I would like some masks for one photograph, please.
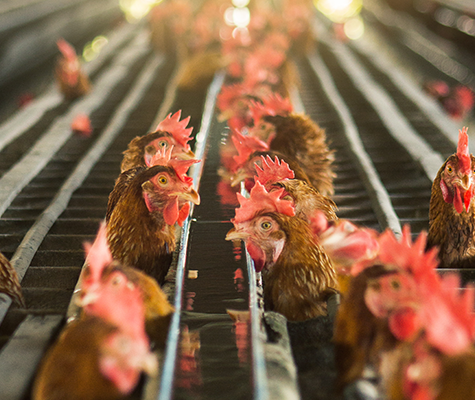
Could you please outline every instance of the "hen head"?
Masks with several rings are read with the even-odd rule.
[[[197,205],[200,203],[200,197],[193,187],[193,179],[185,174],[191,165],[200,161],[195,159],[187,160],[171,159],[173,147],[166,151],[159,151],[151,160],[152,166],[162,166],[156,175],[142,185],[143,189],[143,196],[147,207],[150,212],[161,211],[167,225],[173,225],[177,222],[181,226],[189,214],[190,208],[190,201]]]
[[[468,147],[468,139],[467,128],[465,127],[459,131],[459,138],[457,152],[448,158],[443,169],[440,174],[440,187],[444,201],[453,204],[456,212],[460,214],[464,211],[469,212],[474,192],[474,180],[475,182],[474,171],[475,167],[472,162],[472,156],[469,152]]]
[[[225,240],[243,240],[250,255],[254,262],[255,268],[259,272],[265,267],[276,262],[280,255],[285,244],[286,234],[281,228],[279,221],[279,214],[290,216],[294,216],[295,212],[292,202],[280,199],[283,189],[268,193],[263,186],[258,181],[251,191],[249,199],[237,193],[241,207],[236,210],[236,214],[233,220],[234,228],[229,231]]]
[[[109,336],[102,345],[99,366],[101,373],[107,378],[118,388],[120,392],[126,394],[131,392],[138,383],[142,370],[153,376],[157,371],[157,358],[149,351],[149,341],[145,333],[145,308],[141,289],[130,281],[120,270],[111,269],[102,278],[99,284],[93,292],[89,293],[88,302],[83,304],[83,309],[86,314],[96,316],[116,326],[118,330]]]
[[[58,72],[61,78],[67,85],[71,87],[75,87],[78,82],[79,77],[80,67],[79,61],[75,51],[71,44],[63,39],[59,39],[57,42],[58,49],[61,51],[62,56],[58,64]]]
[[[334,263],[340,274],[347,274],[354,271],[362,264],[369,262],[377,256],[379,249],[379,245],[377,239],[378,233],[370,228],[360,227],[347,220],[340,220],[332,222],[327,220],[322,210],[315,210],[310,217],[310,224],[314,233],[318,237],[321,244]]]
[[[389,318],[389,324],[391,330],[395,336],[401,339],[412,337],[421,328],[421,323],[416,310],[419,296],[416,283],[412,276],[404,271],[389,271],[377,278],[369,279],[364,297],[366,306],[375,317],[380,318]]]
[[[104,269],[114,261],[108,245],[107,238],[107,228],[104,222],[101,224],[95,239],[93,243],[84,242],[84,248],[86,255],[86,266],[81,276],[81,290],[82,294],[87,293],[92,286],[96,284],[97,285],[101,278]]]
[[[156,131],[162,131],[163,135],[149,143],[145,148],[145,153],[144,155],[146,164],[150,166],[151,160],[157,151],[168,150],[173,147],[172,156],[182,159],[193,159],[194,155],[188,143],[192,138],[190,136],[192,132],[193,128],[186,128],[191,118],[190,116],[180,121],[181,113],[181,109],[172,115],[171,113],[161,122],[157,126]]]

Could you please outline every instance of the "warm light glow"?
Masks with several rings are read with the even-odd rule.
[[[151,9],[151,8],[160,3],[163,0],[120,0],[120,6],[126,17],[129,22],[133,22],[141,19],[147,15]]]
[[[86,44],[83,49],[82,56],[85,61],[88,62],[96,58],[99,54],[103,47],[108,43],[108,39],[104,36],[98,36]]]
[[[360,17],[355,17],[350,19],[344,24],[344,31],[346,36],[350,39],[354,40],[358,39],[363,36],[364,32],[364,24]]]
[[[234,24],[238,27],[243,28],[248,26],[250,22],[250,13],[249,8],[245,7],[243,8],[235,8],[233,12],[233,18]]]
[[[314,3],[318,10],[328,17],[332,22],[342,23],[359,13],[362,7],[362,0],[314,0]]]
[[[232,3],[235,7],[245,7],[249,4],[250,0],[233,0]]]
[[[224,17],[225,23],[230,26],[235,26],[239,28],[244,28],[248,26],[250,22],[250,17],[251,17],[249,9],[246,7],[238,8],[230,7],[225,10]]]
[[[230,26],[234,26],[234,22],[233,17],[234,7],[231,7],[227,8],[224,14],[224,19],[226,24]]]

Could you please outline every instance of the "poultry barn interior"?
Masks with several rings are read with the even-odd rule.
[[[170,399],[435,400],[475,399],[474,235],[475,125],[473,112],[475,80],[475,4],[466,0],[3,0],[0,6],[0,248],[0,360],[0,400]]]

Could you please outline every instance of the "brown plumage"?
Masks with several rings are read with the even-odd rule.
[[[475,206],[473,202],[473,197],[475,182],[474,170],[475,166],[475,157],[468,153],[468,138],[466,130],[460,131],[459,140],[459,147],[456,153],[452,155],[447,159],[439,170],[432,186],[429,213],[429,224],[428,247],[439,246],[440,267],[473,267],[475,252]]]
[[[339,389],[343,389],[348,384],[354,381],[362,376],[364,368],[369,364],[378,367],[380,353],[393,348],[397,342],[388,327],[387,321],[375,317],[367,307],[365,301],[365,294],[368,287],[379,278],[389,273],[381,264],[366,269],[351,280],[349,289],[339,308],[337,316],[334,335],[335,349],[335,358],[338,374],[337,384]]]
[[[268,192],[284,189],[281,198],[292,202],[295,208],[295,215],[310,223],[315,218],[315,214],[317,210],[322,212],[326,222],[339,220],[335,213],[337,208],[335,203],[330,198],[319,193],[308,181],[296,178],[295,173],[285,161],[275,156],[274,160],[268,155],[261,157],[260,163],[255,163],[255,180],[263,185]]]
[[[117,332],[117,327],[97,317],[85,317],[81,320],[71,322],[62,332],[55,345],[48,352],[39,370],[37,379],[33,389],[33,400],[113,400],[123,398],[123,396],[113,383],[104,377],[99,368],[99,361],[102,346],[107,340],[109,336]],[[50,373],[54,370],[59,373]]]
[[[187,142],[193,138],[190,137],[193,127],[187,128],[186,127],[190,120],[190,116],[180,121],[181,113],[181,109],[174,114],[170,113],[164,120],[159,123],[155,131],[142,136],[138,136],[129,142],[128,147],[123,153],[124,157],[121,163],[121,172],[124,172],[132,168],[150,166],[153,158],[159,151],[171,151],[171,157],[185,160],[194,159],[194,154]]]
[[[72,100],[86,94],[90,91],[91,87],[90,81],[86,74],[82,71],[79,59],[73,47],[63,39],[58,39],[57,44],[59,49],[62,54],[58,59],[56,63],[55,72],[56,79],[59,85],[59,88],[65,99]]]
[[[275,128],[276,135],[270,143],[270,149],[281,153],[298,161],[308,176],[313,186],[323,195],[332,195],[334,192],[333,183],[334,173],[331,167],[334,157],[334,152],[327,147],[325,130],[321,128],[306,115],[293,113],[288,116],[266,116],[262,119],[272,124]]]
[[[289,217],[279,214],[274,216],[274,220],[279,224],[282,233],[286,235],[284,247],[277,262],[269,268],[263,269],[264,293],[264,299],[266,308],[282,313],[287,319],[297,321],[305,320],[327,314],[326,301],[329,296],[337,292],[338,285],[335,272],[330,260],[321,247],[311,236],[311,231],[306,223],[298,217]]]
[[[56,400],[71,399],[75,400],[114,399],[122,398],[132,392],[139,382],[142,371],[154,375],[157,370],[157,360],[155,355],[151,353],[149,341],[144,331],[144,305],[140,288],[129,281],[121,271],[114,271],[109,277],[97,283],[94,293],[94,301],[89,302],[84,310],[85,316],[67,325],[60,336],[45,356],[36,377],[32,396],[34,400]]]
[[[25,300],[23,296],[19,280],[18,274],[9,261],[1,252],[0,255],[0,292],[4,293],[10,297],[17,305],[22,307],[26,307]]]
[[[189,200],[199,204],[199,196],[190,186],[179,179],[174,169],[168,166],[157,165],[149,168],[139,167],[122,173],[119,177],[113,190],[110,195],[106,217],[109,245],[113,258],[123,263],[140,269],[153,277],[162,285],[168,271],[176,244],[175,229],[175,223],[181,214],[181,206]],[[163,189],[160,183],[155,184],[150,181],[153,177],[157,183],[164,180]],[[167,216],[175,210],[178,215]],[[144,199],[145,195],[148,199],[149,205]]]
[[[337,207],[333,200],[328,197],[321,194],[312,186],[303,180],[295,179],[290,179],[278,182],[274,184],[277,188],[284,187],[286,195],[282,198],[286,199],[290,199],[294,200],[296,216],[297,216],[309,222],[316,209],[322,211],[328,221],[334,221],[338,220],[336,213]]]
[[[114,261],[102,269],[100,276],[101,281],[106,281],[114,272],[119,271],[132,283],[138,287],[142,293],[145,311],[145,329],[147,334],[151,341],[159,348],[164,348],[168,332],[168,327],[175,308],[169,302],[166,295],[154,279],[143,272],[135,268],[126,266],[116,261]],[[81,279],[82,283],[81,288],[81,299],[86,295],[94,283],[94,274],[91,273],[90,265],[87,265],[82,275]]]
[[[327,314],[326,301],[330,295],[337,292],[338,285],[335,271],[327,255],[316,241],[308,223],[297,217],[293,217],[277,213],[270,213],[255,216],[248,224],[238,224],[236,228],[228,233],[227,240],[242,239],[246,241],[247,248],[257,268],[263,267],[262,273],[264,286],[264,301],[266,309],[281,313],[289,320],[300,321]]]
[[[121,172],[124,172],[130,169],[138,167],[146,167],[145,159],[145,155],[148,154],[152,156],[157,152],[156,148],[150,144],[154,140],[165,137],[169,138],[172,136],[166,132],[160,131],[155,131],[142,136],[137,136],[129,142],[128,147],[123,153],[124,157],[121,163]]]

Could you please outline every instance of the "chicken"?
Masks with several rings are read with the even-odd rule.
[[[72,322],[65,327],[54,345],[46,354],[41,364],[33,386],[33,400],[98,400],[119,399],[130,393],[138,383],[142,370],[154,375],[157,371],[157,358],[149,351],[149,343],[144,331],[144,307],[141,293],[138,287],[129,283],[120,272],[116,271],[102,283],[97,293],[98,297],[93,307],[88,308],[85,317]]]
[[[419,323],[416,330],[409,329],[418,333],[415,339],[405,341],[394,353],[391,360],[396,367],[388,371],[393,373],[382,377],[390,400],[410,400],[414,399],[445,400],[459,400],[471,398],[475,395],[475,354],[473,344],[475,337],[475,321],[473,306],[475,294],[475,288],[473,284],[467,286],[461,292],[460,277],[454,273],[438,277],[430,277],[418,285],[418,290],[422,293],[413,309]],[[402,324],[397,322],[390,329],[397,332]]]
[[[378,238],[379,250],[377,257],[369,260],[364,260],[358,265],[353,266],[352,273],[357,275],[351,280],[349,289],[340,306],[336,320],[334,337],[335,347],[335,356],[338,373],[338,386],[341,390],[348,384],[361,377],[366,366],[371,365],[376,371],[380,371],[382,357],[396,348],[403,341],[416,337],[421,327],[421,321],[413,307],[420,302],[421,293],[417,288],[424,282],[433,282],[437,277],[435,270],[437,265],[436,250],[425,252],[426,236],[424,232],[420,234],[416,242],[412,244],[409,226],[405,226],[400,242],[389,229]]]
[[[235,227],[227,233],[226,240],[244,240],[257,272],[262,272],[265,308],[283,314],[288,320],[301,321],[327,314],[326,299],[337,291],[336,274],[328,257],[315,239],[308,223],[302,219],[294,216],[295,210],[290,201],[280,199],[283,189],[268,193],[258,181],[251,191],[249,200],[238,194],[241,207],[236,210],[236,216],[232,221]]]
[[[373,259],[377,256],[379,249],[379,244],[377,238],[379,233],[369,228],[358,226],[345,219],[341,219],[330,221],[328,219],[322,211],[317,209],[313,213],[310,217],[310,223],[313,232],[321,245],[330,258],[337,273],[340,291],[341,296],[346,296],[348,291],[350,282],[352,278],[352,272],[356,275],[355,268],[363,263]]]
[[[72,100],[86,94],[90,91],[91,85],[89,79],[81,69],[80,63],[77,55],[73,47],[68,42],[63,39],[58,39],[57,45],[62,55],[57,61],[55,71],[56,79],[58,82],[60,90],[66,100]]]
[[[467,128],[463,128],[459,133],[457,152],[451,155],[440,168],[432,185],[429,214],[429,228],[428,247],[439,246],[440,267],[459,267],[470,266],[475,254],[475,209],[472,203],[475,186],[474,180],[475,157],[469,153]]]
[[[309,222],[316,210],[322,211],[327,221],[334,221],[338,219],[336,212],[337,208],[335,203],[328,197],[322,195],[304,180],[296,179],[294,173],[286,162],[281,160],[276,156],[273,161],[268,154],[267,157],[261,156],[261,164],[255,166],[257,174],[256,180],[262,184],[268,192],[277,189],[284,188],[283,199],[292,200],[295,208],[295,215]]]
[[[71,130],[76,133],[84,137],[89,137],[91,134],[93,130],[91,122],[89,117],[85,114],[79,114],[72,120],[71,125]]]
[[[127,150],[123,152],[124,156],[121,165],[121,173],[133,168],[143,166],[150,166],[151,158],[160,150],[173,148],[172,157],[182,159],[193,159],[194,155],[188,143],[192,138],[190,137],[193,127],[186,128],[190,120],[190,116],[180,121],[181,113],[181,109],[172,115],[171,113],[161,122],[158,125],[155,131],[139,137],[134,138],[129,144]]]
[[[110,276],[118,272],[122,273],[126,280],[140,289],[144,303],[145,311],[145,325],[147,334],[152,342],[159,348],[163,348],[167,337],[169,324],[174,311],[173,307],[168,301],[167,297],[156,281],[156,280],[139,270],[122,264],[113,260],[107,241],[107,233],[105,224],[101,224],[99,231],[93,244],[85,243],[86,259],[86,266],[81,275],[80,295],[79,304],[87,312],[89,304],[94,302],[98,297],[96,293],[103,283],[108,280]]]
[[[22,292],[18,275],[16,271],[7,258],[0,252],[0,293],[3,293],[10,297],[18,306],[26,308],[26,304]]]
[[[199,195],[192,187],[192,178],[186,176],[187,169],[198,160],[183,160],[171,159],[172,147],[167,151],[158,152],[151,160],[152,167],[136,167],[122,173],[119,177],[114,188],[109,197],[106,219],[109,245],[113,258],[125,264],[139,269],[155,278],[161,286],[163,283],[172,259],[172,255],[176,245],[175,240],[175,223],[182,225],[189,213],[190,207],[189,201],[199,205]]]
[[[327,147],[325,130],[321,128],[306,115],[293,113],[289,102],[278,95],[275,95],[263,100],[263,104],[254,103],[251,109],[255,126],[250,129],[249,134],[269,143],[270,150],[278,152],[299,162],[303,169],[309,177],[312,184],[322,195],[330,195],[334,193],[333,183],[334,173],[331,168],[335,153]]]
[[[220,110],[219,119],[221,121],[226,121],[232,131],[241,131],[243,128],[252,124],[252,117],[249,106],[251,100],[259,100],[256,94],[254,88],[242,82],[228,85],[222,87],[217,99],[217,106]]]
[[[424,83],[423,88],[429,95],[436,99],[452,118],[456,120],[462,120],[468,116],[472,112],[475,100],[474,92],[469,87],[462,85],[457,85],[452,88],[444,81],[429,81]]]

